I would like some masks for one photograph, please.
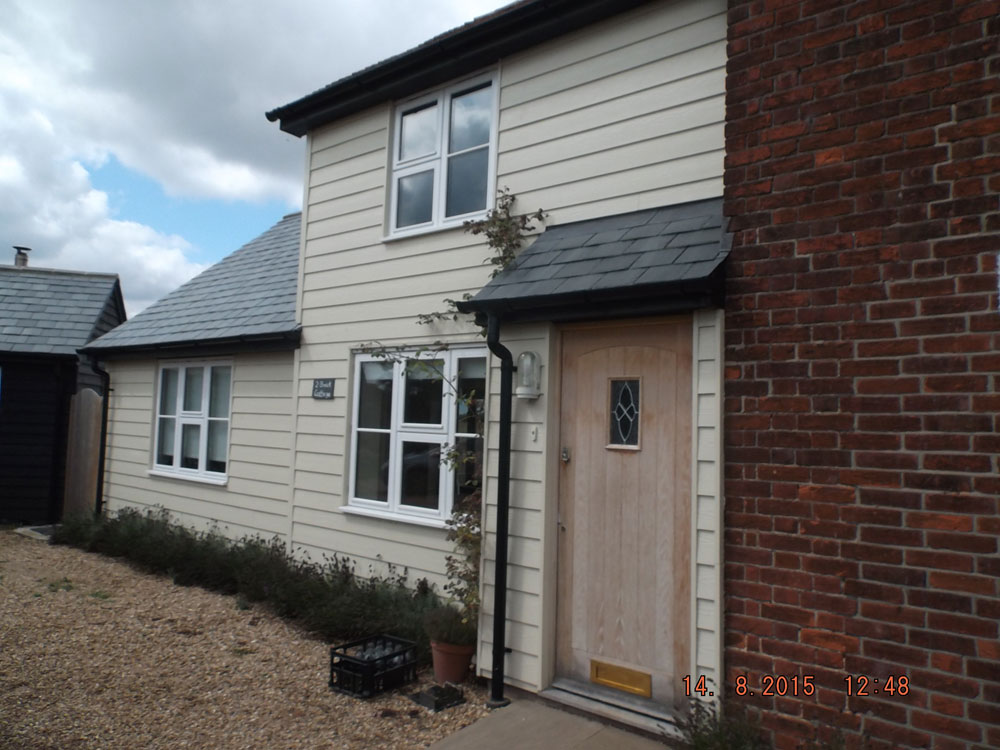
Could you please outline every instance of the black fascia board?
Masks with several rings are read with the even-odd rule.
[[[290,103],[266,112],[268,121],[280,121],[281,130],[300,137],[312,129],[381,103],[406,97],[494,64],[504,57],[646,3],[649,0],[536,0],[516,5],[433,39],[415,48],[339,80],[324,88]]]
[[[301,339],[301,326],[296,329],[284,332],[195,340],[185,340],[135,345],[125,345],[114,347],[84,347],[78,350],[81,354],[100,360],[105,360],[147,356],[169,357],[219,355],[232,354],[249,351],[278,351],[293,350],[299,347]]]
[[[13,362],[24,363],[32,361],[51,363],[56,360],[77,361],[77,355],[74,353],[61,353],[33,352],[6,350],[0,350],[0,362]]]
[[[707,307],[722,307],[724,302],[724,273],[721,265],[708,276],[687,281],[600,290],[589,290],[563,294],[481,301],[469,300],[459,302],[455,305],[461,313],[475,313],[477,325],[484,325],[488,315],[494,315],[504,323],[545,321],[562,322],[672,314]]]

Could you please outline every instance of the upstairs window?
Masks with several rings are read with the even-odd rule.
[[[229,363],[201,363],[197,364],[165,364],[160,371],[157,407],[154,471],[183,477],[224,480],[227,472],[232,368]]]
[[[466,220],[483,214],[491,204],[493,196],[496,132],[496,86],[491,76],[471,80],[399,105],[396,110],[391,195],[391,234],[396,235],[461,224]]]

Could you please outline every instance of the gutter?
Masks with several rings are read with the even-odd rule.
[[[254,351],[291,350],[300,346],[302,330],[300,325],[291,330],[260,334],[243,334],[225,337],[174,341],[114,346],[84,347],[79,351],[92,357],[111,358],[139,356],[149,354],[179,356],[187,352],[195,354],[207,349],[212,349],[214,353],[223,353],[227,350],[246,350],[252,345]]]
[[[490,314],[487,326],[487,344],[491,352],[501,360],[500,410],[495,573],[494,612],[491,685],[491,692],[488,704],[492,709],[509,704],[510,700],[504,697],[504,658],[508,650],[505,643],[509,522],[509,503],[513,378],[514,367],[512,353],[499,342],[499,318]]]

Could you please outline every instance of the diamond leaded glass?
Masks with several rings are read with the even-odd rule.
[[[638,379],[611,380],[610,415],[610,444],[614,445],[637,446],[639,441],[639,403],[640,391]]]

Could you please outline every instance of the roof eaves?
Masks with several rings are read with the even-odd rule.
[[[168,356],[195,350],[224,350],[228,351],[266,348],[271,350],[299,348],[302,330],[300,324],[287,329],[260,333],[208,338],[189,338],[175,341],[159,342],[144,342],[111,346],[97,346],[89,345],[78,349],[79,353],[99,359],[149,355]]]
[[[402,98],[492,64],[506,56],[640,5],[649,0],[522,0],[436,37],[416,47],[350,75],[293,102],[266,112],[268,121],[279,121],[281,130],[297,136],[305,135],[309,130],[388,100]]]

